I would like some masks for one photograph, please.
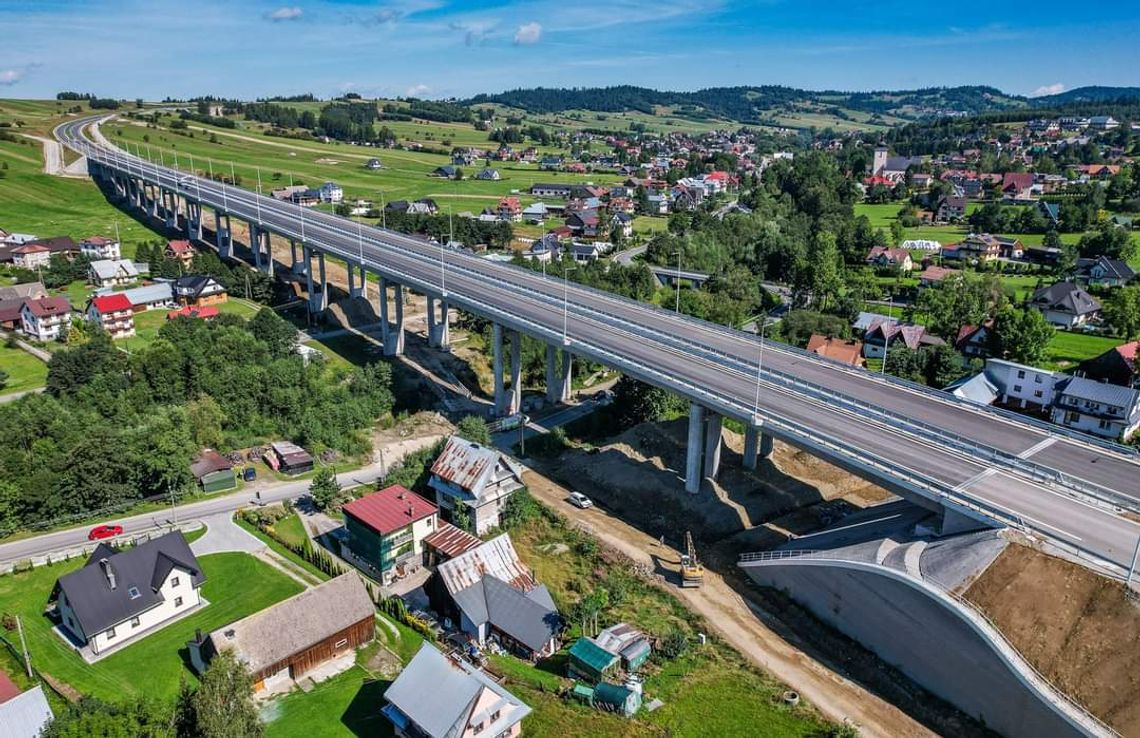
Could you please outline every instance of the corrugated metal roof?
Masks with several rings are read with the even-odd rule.
[[[419,520],[429,517],[438,512],[438,507],[424,498],[400,485],[392,485],[384,489],[364,496],[345,505],[342,509],[345,514],[350,515],[383,536],[404,528]]]
[[[482,487],[498,460],[499,452],[453,435],[447,442],[443,450],[432,466],[431,473],[444,480],[466,490],[477,490]]]
[[[525,592],[534,588],[537,583],[532,573],[521,561],[508,534],[504,533],[497,537],[438,566],[437,572],[442,578],[449,592],[453,595],[481,581],[484,575],[491,575]]]
[[[603,630],[593,639],[597,645],[613,654],[619,654],[622,650],[635,641],[645,639],[645,634],[638,629],[626,623],[619,623]]]
[[[1072,377],[1062,390],[1063,396],[1098,402],[1131,410],[1137,402],[1140,394],[1137,390],[1112,384],[1104,383],[1081,377]]]
[[[37,738],[53,719],[53,714],[40,685],[38,685],[16,697],[0,704],[0,726],[4,726],[2,735],[6,738]]]
[[[475,536],[446,522],[442,522],[437,530],[423,540],[424,544],[435,549],[448,558],[453,558],[472,550],[482,545],[483,541]]]
[[[603,673],[617,662],[618,656],[601,647],[589,638],[583,637],[578,639],[570,649],[569,654],[571,658],[583,664],[590,669],[599,674]]]

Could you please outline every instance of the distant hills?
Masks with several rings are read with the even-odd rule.
[[[807,90],[782,86],[715,87],[689,92],[664,91],[626,85],[600,88],[545,88],[517,89],[495,94],[481,94],[464,102],[471,104],[493,103],[523,110],[533,114],[561,113],[578,110],[614,113],[636,111],[652,114],[666,108],[676,115],[698,119],[723,119],[745,123],[764,124],[787,114],[817,113],[837,118],[879,121],[888,124],[954,115],[967,115],[1103,101],[1140,100],[1140,87],[1083,87],[1048,96],[1033,98],[1009,94],[988,86],[939,87],[909,90],[857,92]]]

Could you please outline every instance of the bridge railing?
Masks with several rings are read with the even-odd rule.
[[[949,600],[958,606],[958,611],[986,633],[991,644],[1004,653],[1008,662],[1021,670],[1027,678],[1036,683],[1039,692],[1047,699],[1096,733],[1112,736],[1121,736],[1119,732],[1091,712],[1080,702],[1058,686],[1035,666],[1010,640],[986,612],[977,605],[951,588],[934,579],[914,576],[909,573],[883,564],[847,558],[827,550],[778,550],[773,551],[742,553],[737,564],[764,563],[797,560],[822,561],[890,571],[893,575],[905,577],[919,587]]]
[[[897,429],[907,429],[923,435],[926,439],[941,443],[949,441],[950,445],[973,455],[981,454],[992,460],[1015,467],[1018,472],[1029,476],[1036,481],[1057,484],[1076,489],[1082,493],[1119,507],[1131,507],[1134,503],[1111,490],[1058,472],[1050,468],[1020,458],[1015,455],[923,422],[901,417],[847,395],[769,368],[763,372],[766,378],[794,387],[831,403],[837,402],[865,414],[870,414]],[[666,343],[677,343],[673,336],[664,336],[658,331],[631,324],[628,320],[603,310],[581,305],[575,309],[606,317],[608,322],[631,330],[634,334],[650,332],[667,339]],[[737,356],[702,346],[698,350],[721,363],[734,364],[743,371],[752,367]],[[448,267],[485,280],[488,275],[482,270],[470,269],[450,261]],[[310,220],[312,226],[320,225],[343,232],[338,223],[325,223],[318,212]],[[122,167],[124,162],[99,151],[97,157],[115,167]],[[398,249],[421,261],[427,258],[422,252],[396,245]],[[356,256],[334,246],[326,246],[330,251],[346,258],[355,258]],[[143,177],[151,177],[151,166],[136,162]],[[550,303],[552,297],[537,292],[534,297]],[[660,309],[632,301],[627,301],[642,309]],[[161,179],[163,168],[154,168],[154,174]],[[165,178],[178,178],[180,174],[172,174],[167,169]],[[616,298],[611,293],[600,293],[611,299]],[[747,418],[752,415],[751,411],[741,414]]]

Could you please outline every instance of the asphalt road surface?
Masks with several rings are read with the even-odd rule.
[[[655,384],[667,387],[747,422],[755,416],[766,418],[791,442],[812,443],[820,439],[879,464],[878,481],[922,476],[932,493],[958,496],[1110,561],[1127,566],[1140,531],[1140,526],[1071,496],[1060,484],[1028,479],[1013,465],[987,457],[990,452],[1019,457],[1140,502],[1137,458],[980,408],[963,406],[935,391],[901,386],[878,375],[812,358],[776,344],[765,344],[761,367],[760,343],[754,335],[683,316],[510,265],[491,262],[414,237],[370,227],[150,163],[106,146],[92,151],[81,130],[92,119],[78,119],[59,126],[56,136],[113,168],[153,182],[231,214],[374,271],[414,289],[445,295],[454,306],[495,320]],[[784,382],[790,377],[829,389],[840,399],[825,400]],[[855,408],[852,402],[878,407],[879,417]],[[962,437],[979,446],[985,453],[961,449]]]

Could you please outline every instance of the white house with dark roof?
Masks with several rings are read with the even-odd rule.
[[[455,509],[460,506],[466,507],[472,531],[479,536],[499,525],[501,512],[510,496],[516,491],[524,487],[521,467],[509,457],[497,450],[485,447],[457,436],[451,436],[432,466],[429,485],[436,493],[436,501],[442,511],[446,511],[453,522]]]
[[[1052,421],[1056,424],[1113,440],[1126,441],[1140,428],[1140,390],[1096,381],[1082,377],[1074,377],[1059,386],[1052,410]]]
[[[99,259],[91,262],[89,268],[89,277],[92,284],[98,288],[103,288],[126,285],[135,282],[143,272],[139,264],[126,259]],[[149,274],[149,266],[145,271]]]
[[[59,593],[56,608],[60,626],[74,641],[98,655],[160,628],[169,621],[194,611],[204,602],[199,590],[207,578],[181,532],[175,531],[128,549],[120,550],[101,542],[83,567],[60,578],[57,583]]]
[[[1101,308],[1100,303],[1082,288],[1071,282],[1060,282],[1037,290],[1029,300],[1029,305],[1043,314],[1047,321],[1058,327],[1071,328],[1083,325],[1098,316]]]
[[[1125,261],[1114,259],[1102,255],[1094,258],[1079,258],[1076,265],[1076,278],[1078,282],[1094,287],[1113,287],[1125,285],[1135,277],[1136,273]]]
[[[387,702],[380,712],[392,723],[397,738],[472,738],[477,735],[492,738],[515,738],[521,734],[521,721],[532,711],[529,707],[482,671],[455,655],[445,655],[426,641],[417,653],[384,693]]]

